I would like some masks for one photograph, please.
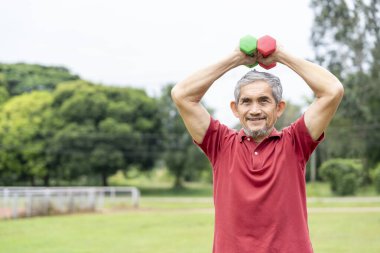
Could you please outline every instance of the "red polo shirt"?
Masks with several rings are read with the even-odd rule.
[[[264,140],[258,144],[244,134],[243,130],[237,132],[220,123],[216,120],[212,119],[203,141],[199,146],[206,154],[213,166],[215,218],[215,224],[213,253],[309,253],[313,252],[308,230],[306,200],[305,179],[305,166],[311,154],[323,137],[323,134],[318,141],[313,141],[306,127],[303,116],[290,126],[279,132],[275,130]]]

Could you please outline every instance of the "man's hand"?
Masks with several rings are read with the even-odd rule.
[[[256,63],[257,61],[257,53],[256,53],[252,56],[247,55],[243,52],[241,51],[239,47],[237,47],[234,51],[233,53],[236,54],[239,59],[239,65],[252,65]]]
[[[256,57],[258,62],[263,64],[267,66],[275,62],[280,62],[280,56],[283,52],[283,46],[277,42],[276,50],[272,54],[265,58],[260,52],[257,53],[257,57]]]

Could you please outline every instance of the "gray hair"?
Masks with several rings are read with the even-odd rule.
[[[272,89],[272,93],[277,104],[281,101],[282,97],[282,87],[280,79],[276,76],[272,74],[265,72],[260,72],[255,70],[251,70],[242,77],[238,82],[235,87],[234,93],[235,99],[236,104],[238,104],[240,96],[241,87],[252,83],[256,81],[264,81],[268,83],[271,87]]]

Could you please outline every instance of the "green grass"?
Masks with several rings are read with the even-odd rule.
[[[0,252],[25,253],[68,253],[103,253],[107,252],[118,253],[128,252],[133,253],[149,253],[153,252],[172,253],[182,252],[186,253],[211,252],[212,236],[212,215],[199,213],[157,212],[132,212],[128,213],[100,215],[96,214],[27,219],[12,221],[0,222]]]
[[[0,252],[25,253],[33,252],[46,253],[64,253],[68,252],[75,253],[93,253],[114,252],[149,253],[153,252],[160,253],[181,252],[185,253],[196,252],[211,252],[213,225],[213,214],[199,211],[192,212],[174,211],[143,211],[139,212],[134,211],[125,213],[115,213],[103,215],[97,214],[92,214],[25,219],[0,222]],[[331,253],[348,252],[359,252],[374,253],[380,251],[380,242],[377,237],[380,232],[380,213],[312,213],[309,217],[311,236],[315,252]]]
[[[316,183],[308,183],[306,186],[306,190],[308,198],[309,197],[330,197],[333,195],[331,191],[330,187],[328,183],[314,182]]]
[[[163,198],[148,197],[142,198],[140,209],[116,210],[108,210],[103,214],[83,214],[64,216],[40,217],[25,219],[0,221],[0,252],[25,253],[102,253],[106,252],[113,253],[169,253],[173,252],[194,253],[211,252],[214,220],[211,198],[197,197],[186,197],[182,198],[168,197]],[[380,241],[377,237],[380,233],[380,212],[366,212],[354,213],[342,211],[338,213],[332,212],[328,213],[309,212],[309,224],[312,242],[316,253],[354,253],[358,252],[373,253],[380,253]],[[310,207],[361,207],[364,203],[336,203],[314,202]],[[380,202],[364,204],[370,207],[380,207]]]
[[[186,183],[183,188],[174,188],[170,185],[152,186],[137,186],[141,192],[142,196],[161,197],[191,197],[195,196],[200,197],[208,197],[212,196],[213,192],[213,188],[211,184],[201,183]]]
[[[109,200],[105,202],[107,209],[104,214],[84,214],[64,216],[42,217],[14,220],[0,220],[0,252],[25,253],[129,253],[169,253],[173,252],[190,253],[211,252],[212,247],[213,227],[214,217],[213,212],[212,185],[204,183],[186,183],[184,189],[173,189],[165,179],[154,183],[148,183],[140,179],[136,182],[143,196],[141,200],[139,209],[133,209],[127,200],[121,198],[114,202]],[[354,253],[358,252],[373,253],[380,253],[380,241],[377,237],[380,233],[380,212],[351,212],[331,210],[330,212],[309,212],[309,224],[312,242],[316,253]],[[359,201],[343,202],[331,198],[329,202],[324,198],[333,196],[327,183],[323,183],[307,184],[307,196],[315,198],[307,204],[309,208],[337,208],[380,207],[380,201],[365,203]],[[364,189],[359,192],[359,196],[373,196],[373,189]]]
[[[204,183],[185,183],[183,188],[177,189],[173,188],[170,183],[151,183],[150,185],[142,184],[138,184],[132,185],[139,188],[143,196],[156,197],[191,197],[195,196],[200,197],[212,197],[213,191],[212,184]],[[321,182],[314,183],[308,183],[306,187],[307,197],[333,197],[334,195],[331,191],[329,184]],[[368,186],[370,187],[360,188],[355,196],[377,196],[373,186]]]
[[[379,238],[380,228],[380,212],[376,213],[313,213],[309,215],[309,224],[312,242],[316,253],[355,253],[359,252],[372,253],[380,252],[380,242]]]
[[[140,201],[140,208],[146,210],[178,210],[185,209],[189,210],[198,209],[214,209],[213,200],[211,197],[177,197],[171,196],[169,197],[143,197]],[[350,201],[345,201],[344,202],[345,198],[312,198],[314,199],[309,199],[307,204],[308,208],[365,208],[380,208],[380,198],[377,198],[370,201],[364,202],[360,201],[360,199],[356,200],[352,197]],[[130,199],[126,198],[115,199],[117,201],[106,200],[105,203],[106,208],[113,210],[120,210],[131,209],[132,207]]]
[[[134,186],[140,189],[143,196],[156,197],[191,197],[195,196],[200,197],[208,197],[212,196],[213,188],[211,183],[199,182],[184,182],[184,188],[177,189],[172,187],[175,180],[173,176],[164,168],[157,168],[151,171],[143,173],[136,169],[131,169],[126,175],[120,171],[109,178],[109,184],[116,186]],[[317,182],[313,183],[308,183],[306,187],[307,197],[331,197],[335,195],[331,191],[329,184],[324,182]],[[366,186],[358,189],[356,196],[378,196],[375,190],[374,186]]]
[[[350,202],[346,203],[338,202],[331,202],[333,203],[327,202],[315,202],[309,203],[307,204],[308,208],[355,208],[362,207],[360,208],[369,207],[380,207],[380,201],[376,202],[370,202],[366,203],[356,202]]]

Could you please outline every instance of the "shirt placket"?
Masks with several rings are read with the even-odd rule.
[[[263,162],[262,157],[263,157],[261,153],[262,153],[262,149],[266,140],[265,140],[260,143],[256,145],[253,143],[252,147],[253,147],[251,152],[252,160],[252,170],[256,171],[262,169],[262,164]],[[249,140],[250,142],[253,140]]]

